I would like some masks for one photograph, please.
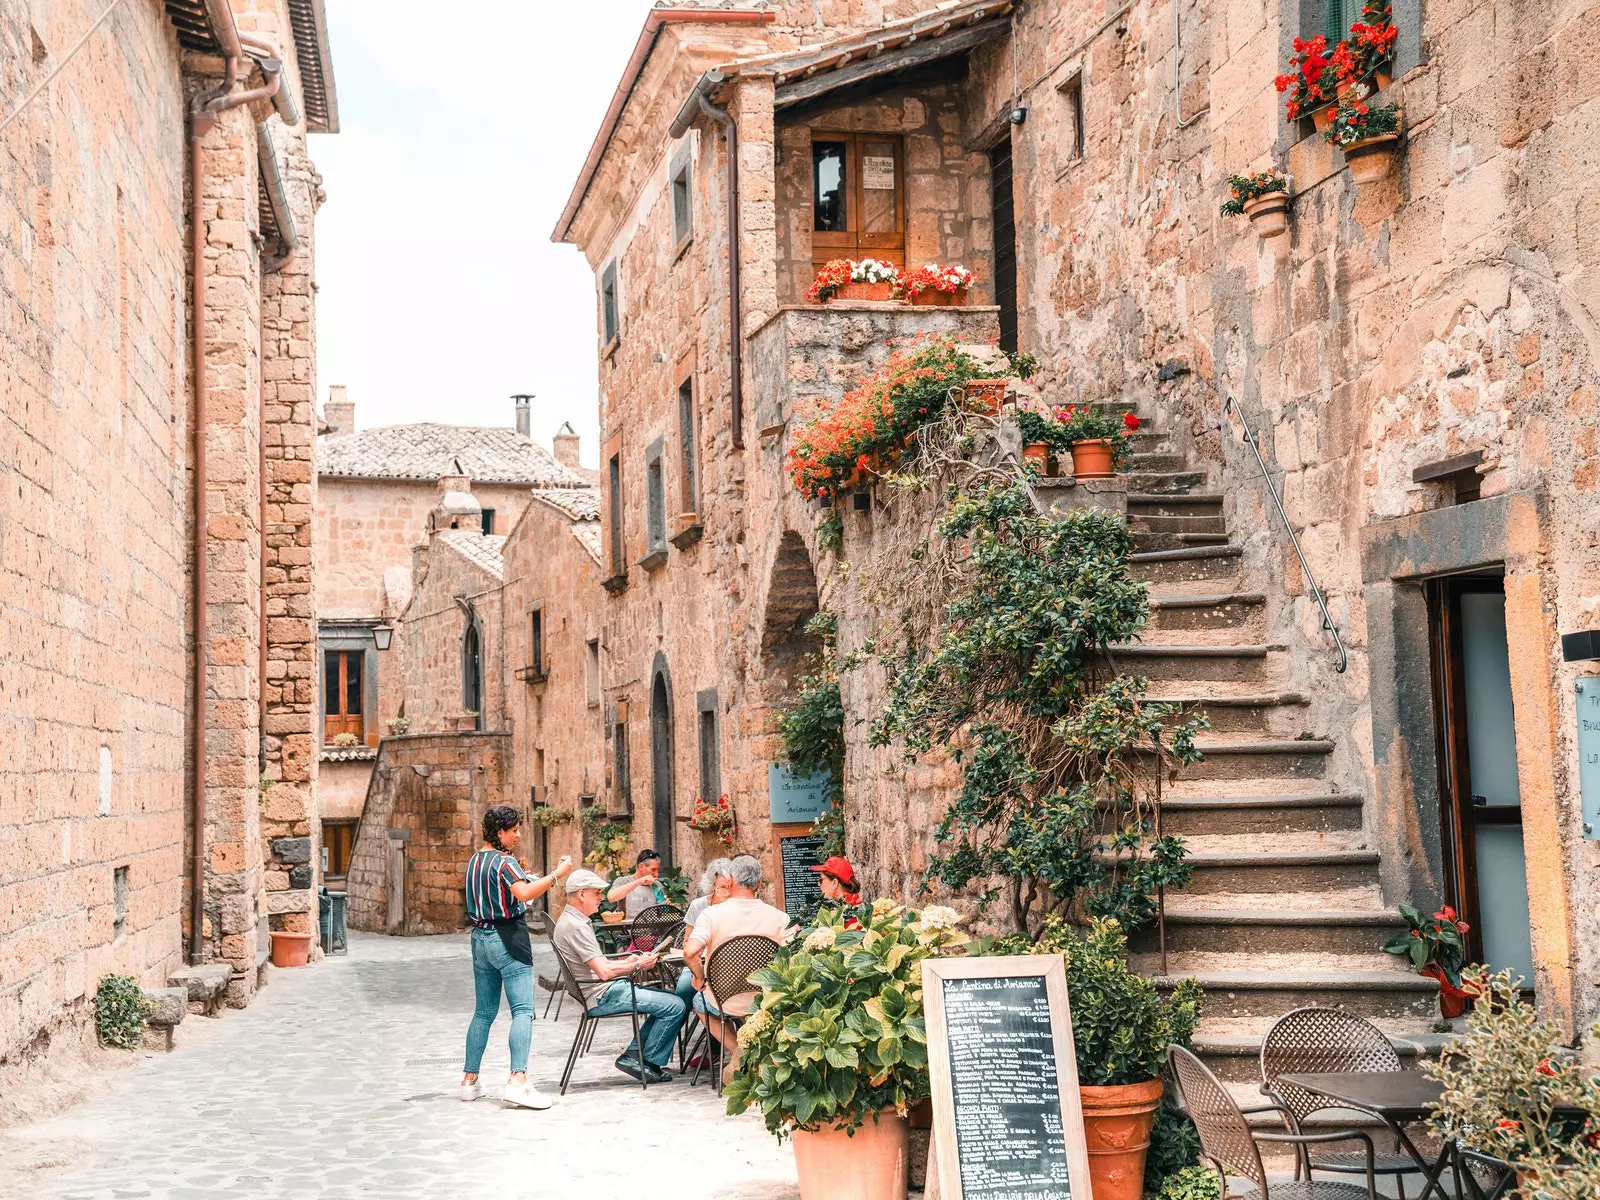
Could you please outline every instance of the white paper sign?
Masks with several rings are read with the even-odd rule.
[[[869,190],[895,190],[895,159],[891,156],[862,156],[862,168],[863,188]]]

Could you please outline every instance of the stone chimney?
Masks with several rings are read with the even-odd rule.
[[[562,465],[575,470],[579,469],[579,436],[569,422],[564,422],[553,437],[552,444],[554,456]]]
[[[324,421],[329,427],[329,433],[335,436],[353,433],[355,428],[354,411],[355,403],[347,399],[347,387],[343,385],[330,385],[329,394],[324,407]]]
[[[482,508],[471,492],[469,478],[464,474],[444,474],[438,478],[440,497],[435,509],[430,513],[428,525],[430,533],[453,529],[482,533]]]
[[[530,403],[533,397],[531,394],[513,394],[512,398],[515,405],[515,427],[518,434],[524,438],[531,438],[531,416]]]

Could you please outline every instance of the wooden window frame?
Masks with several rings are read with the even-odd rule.
[[[617,259],[612,259],[602,267],[599,280],[599,296],[603,353],[608,353],[620,340],[621,313],[620,276]]]
[[[815,160],[813,155],[810,170],[810,205],[812,230],[813,260],[818,266],[834,258],[871,257],[905,267],[907,233],[906,144],[904,134],[889,132],[840,132],[812,129],[811,145],[821,142],[844,142],[847,146],[845,161],[846,220],[851,229],[844,233],[815,230]],[[865,142],[894,142],[896,146],[895,220],[896,230],[893,234],[863,232],[860,227],[865,208],[861,176],[862,147]]]
[[[345,646],[323,647],[322,702],[322,740],[324,745],[332,745],[334,738],[344,733],[353,733],[364,745],[366,740],[366,721],[369,691],[366,653],[364,649]],[[352,660],[358,664],[361,709],[351,714],[347,709],[349,690],[349,671]],[[338,685],[335,700],[337,712],[328,712],[327,667],[335,658],[338,663]]]

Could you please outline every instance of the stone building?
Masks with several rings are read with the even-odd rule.
[[[1014,5],[1004,0],[901,6],[840,2],[654,9],[553,236],[581,248],[596,273],[605,595],[599,610],[610,810],[631,815],[635,841],[697,866],[700,849],[675,829],[697,794],[731,791],[750,847],[778,866],[768,807],[774,719],[819,603],[838,612],[842,645],[861,647],[877,619],[853,594],[782,468],[794,428],[883,355],[886,338],[935,328],[1036,353],[1046,396],[1136,410],[1144,420],[1126,506],[1156,613],[1142,643],[1124,655],[1164,695],[1208,713],[1207,762],[1175,782],[1168,809],[1197,866],[1194,884],[1167,905],[1172,972],[1196,975],[1212,997],[1203,1043],[1216,1062],[1242,1071],[1259,1023],[1299,1002],[1345,1003],[1426,1045],[1434,987],[1380,952],[1399,902],[1452,903],[1475,927],[1473,954],[1528,973],[1541,1006],[1575,1032],[1600,1015],[1596,880],[1600,779],[1582,802],[1574,700],[1592,667],[1563,661],[1560,636],[1600,625],[1594,249],[1586,232],[1600,78],[1583,54],[1595,20],[1581,5],[1398,2],[1389,98],[1403,103],[1406,132],[1393,169],[1363,186],[1309,122],[1288,120],[1274,85],[1298,36],[1347,23],[1325,3]],[[938,762],[889,780],[862,727],[847,725],[847,833],[871,891],[913,895],[956,770]],[[822,258],[870,253],[909,264],[960,258],[976,275],[972,307],[932,313],[803,304],[803,287]],[[1228,176],[1278,165],[1293,177],[1289,235],[1261,241],[1244,219],[1219,216]],[[844,561],[871,556],[882,508],[845,515]],[[876,697],[867,678],[845,684],[847,711],[869,717]]]
[[[500,540],[518,522],[533,488],[582,488],[589,482],[579,463],[579,438],[566,426],[556,432],[550,451],[530,439],[531,396],[515,396],[515,426],[496,428],[422,423],[355,430],[355,406],[342,386],[333,386],[324,407],[324,433],[318,440],[318,501],[315,526],[319,650],[324,712],[318,739],[323,820],[329,871],[337,880],[348,861],[379,743],[393,717],[422,717],[417,704],[432,705],[431,697],[416,697],[407,705],[398,663],[397,621],[409,602],[419,543],[426,542],[431,512],[439,502],[441,477],[468,476],[483,532]]]
[[[6,750],[0,778],[0,1076],[65,1058],[90,1036],[93,990],[106,971],[127,972],[149,987],[184,978],[185,963],[218,965],[229,1003],[245,1005],[258,985],[270,929],[309,930],[316,817],[311,526],[314,365],[314,216],[322,196],[305,135],[338,130],[335,94],[321,0],[171,0],[106,7],[86,0],[7,5],[0,13],[0,65],[6,78],[4,224],[0,452],[6,499],[0,515],[0,725]]]

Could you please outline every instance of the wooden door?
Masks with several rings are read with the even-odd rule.
[[[324,744],[341,734],[349,733],[360,739],[364,739],[364,653],[358,650],[350,651],[329,650],[324,652]]]
[[[815,131],[812,136],[813,257],[818,268],[832,259],[871,257],[905,267],[905,229],[904,140],[899,134],[835,133]]]
[[[1516,749],[1505,625],[1503,577],[1470,577],[1436,581],[1429,587],[1439,757],[1442,847],[1445,870],[1445,899],[1469,925],[1469,961],[1488,963],[1494,969],[1514,968],[1532,986],[1531,942]]]

